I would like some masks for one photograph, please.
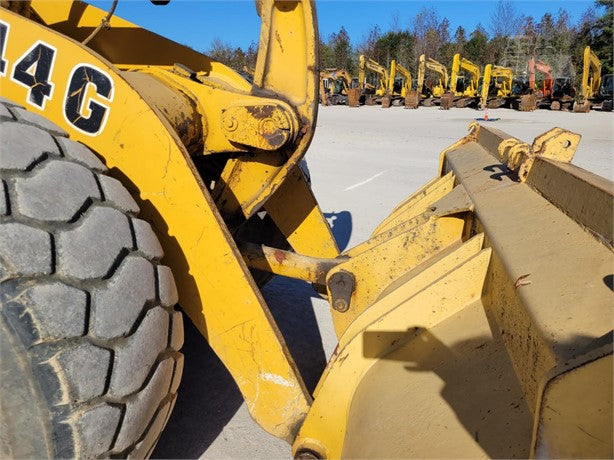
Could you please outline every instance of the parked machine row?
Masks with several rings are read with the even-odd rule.
[[[416,78],[412,77],[411,72],[395,60],[391,60],[389,69],[363,54],[359,57],[358,78],[352,78],[346,69],[327,69],[320,74],[320,99],[323,105],[344,104],[356,107],[362,104],[371,105],[380,104],[384,109],[394,105],[412,109],[437,105],[444,109],[455,107],[494,108],[505,107],[525,111],[532,111],[538,108],[554,110],[572,110],[576,112],[588,112],[591,108],[612,111],[613,87],[613,75],[602,75],[602,65],[588,45],[584,52],[582,77],[578,88],[574,87],[570,77],[554,77],[550,65],[532,56],[528,60],[526,72],[521,75],[515,74],[512,68],[487,63],[483,69],[458,53],[454,55],[450,72],[445,65],[423,54],[419,58]],[[541,85],[536,84],[539,73]]]

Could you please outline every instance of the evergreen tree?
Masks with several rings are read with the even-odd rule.
[[[486,59],[486,50],[488,42],[488,37],[484,28],[479,23],[470,35],[470,39],[465,46],[466,58],[478,65],[483,66],[487,64]]]
[[[465,53],[465,47],[467,42],[466,33],[465,29],[461,25],[455,30],[454,41],[454,53],[458,53],[461,54],[461,58]]]
[[[613,30],[614,16],[614,3],[610,0],[596,0],[596,6],[605,8],[604,14],[596,21],[595,26],[596,29],[593,44],[594,51],[601,61],[603,67],[604,73],[612,73],[614,69],[613,66],[613,46],[614,34]]]

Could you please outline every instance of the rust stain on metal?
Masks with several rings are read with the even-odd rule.
[[[283,145],[285,141],[285,137],[281,130],[277,129],[270,133],[266,132],[262,133],[263,138],[268,142],[271,147],[275,148],[279,147]]]
[[[250,105],[245,107],[248,113],[259,119],[272,118],[274,113],[275,107],[267,104],[268,105]]]
[[[274,256],[277,262],[281,264],[286,260],[286,254],[282,251],[277,250],[274,252]]]
[[[282,43],[281,37],[278,31],[275,32],[275,37],[282,52],[283,54],[284,50]]]

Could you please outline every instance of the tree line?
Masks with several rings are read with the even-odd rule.
[[[388,30],[384,31],[377,24],[356,44],[343,26],[325,40],[319,37],[319,68],[344,68],[353,75],[357,74],[358,57],[361,53],[388,67],[393,58],[415,74],[419,55],[424,54],[450,67],[455,52],[480,66],[490,63],[510,67],[517,73],[524,73],[528,59],[532,55],[552,66],[554,77],[565,77],[578,78],[582,71],[584,46],[590,46],[602,62],[604,73],[613,73],[613,0],[598,0],[584,12],[578,22],[573,25],[569,13],[562,7],[555,13],[545,13],[539,20],[519,13],[510,1],[500,0],[489,19],[488,30],[480,23],[470,33],[461,25],[451,34],[449,19],[440,17],[434,7],[423,7],[404,29],[401,25],[401,19],[398,11],[392,14]],[[205,53],[239,71],[245,67],[254,68],[258,47],[252,43],[247,50],[231,47],[217,39]]]

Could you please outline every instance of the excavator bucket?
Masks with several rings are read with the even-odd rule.
[[[340,341],[314,394],[314,401],[293,447],[298,458],[498,457],[612,457],[612,377],[613,183],[569,163],[581,137],[558,128],[541,135],[530,146],[498,130],[472,123],[469,135],[442,152],[439,175],[402,203],[381,223],[367,242],[345,254],[351,259],[338,267],[354,274],[356,286],[346,310],[332,312]]]

